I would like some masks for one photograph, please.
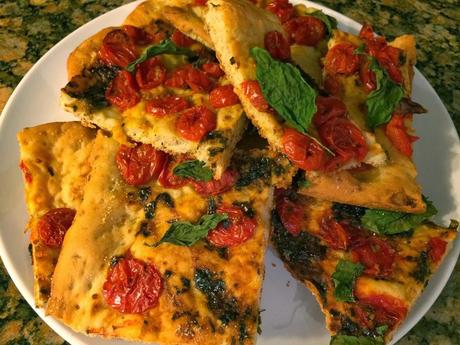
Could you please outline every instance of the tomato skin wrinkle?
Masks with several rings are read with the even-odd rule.
[[[164,66],[163,66],[159,57],[154,57],[136,66],[136,72],[135,77],[138,85],[140,89],[144,90],[148,90],[154,88],[163,84],[166,79],[166,70]]]
[[[339,74],[350,75],[354,73],[359,70],[360,59],[359,55],[355,55],[354,52],[357,48],[355,45],[346,43],[341,43],[332,47],[327,53],[325,59],[325,69],[330,73],[335,73]]]
[[[176,129],[183,138],[187,140],[198,142],[207,134],[215,129],[217,125],[217,121],[216,114],[206,107],[204,106],[196,106],[185,110],[181,112],[176,122]]]
[[[112,80],[107,89],[105,93],[106,99],[113,105],[117,107],[122,111],[123,111],[136,105],[140,101],[141,97],[138,91],[138,87],[132,75],[127,71],[123,70],[118,72],[117,76]]]
[[[266,33],[264,40],[265,47],[272,57],[279,60],[284,61],[289,60],[291,56],[290,47],[289,43],[283,35],[283,34],[277,31],[271,31]]]
[[[225,86],[220,86],[211,91],[209,97],[209,101],[213,108],[217,109],[225,107],[234,105],[239,103],[239,99],[233,90],[233,85],[223,85]]]
[[[130,37],[136,45],[140,45],[142,46],[147,45],[154,42],[156,40],[151,35],[144,30],[140,28],[130,25],[123,25],[122,28]]]
[[[137,186],[145,184],[155,179],[157,179],[162,169],[167,156],[164,152],[156,150],[149,144],[141,144],[137,143],[132,147],[121,145],[116,156],[116,163],[122,177],[127,184]]]
[[[398,298],[389,295],[383,294],[376,294],[368,296],[362,294],[358,291],[354,293],[356,294],[360,305],[369,306],[372,308],[373,318],[374,323],[380,325],[385,324],[391,327],[399,323],[407,314],[408,309],[404,301]]]
[[[290,4],[288,0],[273,0],[265,7],[266,9],[267,10],[271,12],[277,16],[281,23],[283,23],[296,16],[295,11],[294,5]]]
[[[280,196],[276,198],[276,210],[285,229],[290,233],[295,236],[299,235],[302,229],[302,222],[304,215],[302,206],[289,199],[287,196]]]
[[[364,273],[376,277],[388,277],[392,274],[394,265],[396,258],[396,252],[386,240],[374,236],[361,239],[359,243],[352,245],[352,254],[354,259],[362,264],[366,267]]]
[[[345,104],[338,98],[331,96],[327,97],[321,96],[317,96],[316,99],[317,111],[314,116],[313,122],[316,127],[320,127],[328,121],[333,118],[340,117],[344,117],[347,111]]]
[[[165,95],[167,96],[157,97],[152,99],[147,102],[146,107],[147,112],[154,115],[159,118],[163,117],[168,114],[172,114],[177,113],[188,108],[190,104],[187,100],[183,97],[172,95]]]
[[[176,29],[171,36],[171,40],[178,46],[188,48],[186,47],[190,47],[195,41],[184,34],[180,31]]]
[[[218,195],[225,192],[229,190],[234,186],[237,181],[239,177],[239,173],[236,171],[227,169],[222,175],[219,180],[213,180],[208,182],[202,181],[190,180],[190,182],[197,193],[204,196],[211,196]]]
[[[291,19],[283,24],[284,29],[288,32],[291,42],[291,43],[295,43],[300,45],[313,46],[317,45],[319,42],[325,38],[327,32],[325,24],[319,19],[312,16],[300,16]]]
[[[254,235],[257,225],[257,221],[253,218],[248,217],[241,208],[231,205],[219,205],[216,209],[216,213],[226,213],[229,217],[227,221],[220,223],[215,229],[210,231],[207,236],[208,241],[215,246],[220,248],[227,247],[234,247],[243,243],[250,239]]]
[[[394,113],[385,128],[385,133],[388,138],[398,151],[409,158],[412,157],[413,152],[412,143],[419,139],[417,136],[413,136],[409,134],[407,129],[404,123],[405,119],[412,119],[412,114],[403,115]]]
[[[209,76],[213,78],[218,79],[223,76],[224,76],[224,73],[220,67],[218,63],[204,63],[202,66],[203,71]]]
[[[136,48],[134,41],[126,31],[122,29],[115,29],[106,35],[103,40],[102,46],[99,51],[99,56],[103,63],[111,65],[115,65],[124,68],[131,62],[138,58],[139,55]]]
[[[269,104],[264,97],[259,83],[255,79],[250,81],[245,81],[241,84],[244,96],[248,98],[252,105],[258,110],[264,112],[270,112],[271,109]]]
[[[64,239],[65,234],[72,224],[76,211],[72,209],[68,208],[56,208],[52,209],[43,215],[39,220],[37,226],[38,231],[41,242],[50,247],[57,248],[61,247]]]
[[[122,313],[128,313],[139,314],[144,312],[157,306],[159,299],[164,287],[163,279],[161,275],[154,265],[142,261],[131,257],[129,258],[125,257],[120,260],[113,266],[109,270],[106,280],[103,285],[103,295],[107,303],[114,309]]]
[[[178,176],[173,174],[174,163],[169,155],[168,155],[164,162],[161,172],[158,179],[159,183],[164,187],[170,189],[178,189],[184,187],[188,183],[188,179]]]
[[[345,250],[349,247],[350,241],[348,234],[345,228],[340,223],[336,221],[332,213],[333,212],[326,212],[326,214],[322,217],[320,225],[320,235],[323,239],[332,248],[336,250]]]
[[[434,237],[436,238],[431,238],[429,241],[429,255],[431,260],[436,264],[440,262],[444,255],[446,251],[447,246],[447,242],[438,237]]]

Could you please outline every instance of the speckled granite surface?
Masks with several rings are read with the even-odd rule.
[[[324,0],[319,2],[336,10],[360,22],[372,22],[377,32],[390,36],[394,36],[404,33],[413,33],[417,36],[418,50],[418,67],[438,92],[460,132],[460,41],[458,33],[458,24],[460,20],[460,6],[458,0],[428,1],[400,0],[381,0],[377,1],[363,0]],[[76,28],[95,17],[130,0],[64,0],[60,1],[42,0],[0,0],[0,111],[17,84],[30,67],[53,45]],[[62,344],[65,342],[45,325],[22,298],[0,262],[0,345],[27,344]],[[397,345],[449,345],[460,345],[460,261],[454,273],[439,299],[427,314],[410,333],[401,340]]]

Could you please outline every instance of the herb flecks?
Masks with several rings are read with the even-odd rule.
[[[332,278],[335,286],[334,296],[338,301],[349,302],[354,302],[355,300],[353,292],[355,281],[362,273],[364,269],[364,266],[358,263],[353,263],[353,262],[341,259],[338,263],[336,267],[336,271],[332,274]]]

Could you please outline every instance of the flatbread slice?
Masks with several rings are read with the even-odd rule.
[[[242,171],[252,169],[245,179],[231,190],[212,197],[202,197],[187,186],[177,189],[166,189],[156,182],[137,188],[129,186],[124,182],[115,163],[120,144],[100,133],[93,149],[100,153],[94,162],[90,180],[85,189],[84,200],[78,211],[74,222],[67,234],[54,276],[51,296],[46,313],[55,317],[76,331],[91,335],[164,344],[254,344],[259,318],[259,302],[264,271],[263,261],[268,234],[270,211],[272,204],[272,188],[262,175],[254,174],[254,163],[267,158],[262,151],[237,153],[234,162]],[[155,279],[151,278],[149,286],[157,286],[156,290],[131,288],[139,293],[128,302],[124,297],[110,299],[122,286],[108,282],[114,271],[133,261],[148,271],[155,271]],[[171,227],[181,222],[209,224],[203,217],[214,217],[221,212],[224,206],[239,214],[239,221],[232,218],[219,229],[240,229],[230,238],[220,237],[226,244],[235,244],[230,247],[219,244],[219,236],[209,234],[206,240],[191,236],[193,232],[202,231],[196,228],[171,235]],[[153,305],[148,300],[160,295]],[[248,226],[252,229],[248,234]]]
[[[213,173],[218,180],[229,164],[235,145],[240,139],[247,125],[247,120],[237,97],[219,67],[213,53],[202,44],[189,38],[167,23],[163,15],[163,3],[174,4],[174,1],[143,3],[128,17],[124,26],[105,29],[85,41],[68,57],[68,71],[69,83],[61,90],[61,103],[64,109],[78,116],[84,124],[110,131],[119,142],[126,143],[130,140],[153,145],[157,149],[174,155],[184,154],[202,161]],[[132,62],[153,46],[168,45],[167,51],[133,67],[126,66],[119,61]],[[205,31],[191,24],[184,32],[206,43]],[[119,46],[110,40],[127,41],[122,47],[130,46],[135,41],[134,47],[119,51]]]
[[[24,177],[26,204],[29,214],[29,219],[27,227],[30,231],[31,250],[34,278],[34,299],[37,307],[43,307],[47,302],[51,288],[51,280],[60,250],[59,238],[49,238],[46,229],[41,231],[47,218],[58,209],[69,209],[74,212],[82,202],[83,191],[90,169],[89,159],[95,134],[95,130],[84,127],[79,122],[69,122],[67,123],[51,123],[24,129],[18,133],[21,160],[20,164]]]
[[[303,188],[301,192],[318,198],[363,206],[417,213],[425,211],[425,205],[422,200],[420,187],[415,180],[416,170],[410,159],[404,159],[386,137],[382,128],[372,131],[363,124],[365,116],[362,109],[365,105],[365,98],[358,98],[365,93],[361,91],[356,95],[351,92],[342,98],[341,102],[345,103],[345,113],[342,119],[363,139],[360,145],[367,146],[364,157],[360,161],[354,158],[338,168],[333,166],[310,165],[309,160],[315,163],[310,157],[311,151],[327,151],[327,148],[318,148],[318,129],[316,124],[309,129],[308,137],[291,128],[294,125],[284,120],[276,111],[261,111],[245,93],[245,83],[256,81],[259,77],[256,72],[256,62],[251,52],[254,47],[264,48],[266,35],[275,31],[286,37],[283,25],[272,13],[243,0],[217,0],[208,5],[205,20],[219,60],[223,69],[234,86],[248,117],[257,129],[262,137],[266,138],[272,150],[287,154],[295,165],[306,170],[306,177],[309,183],[307,188]],[[406,44],[399,47],[406,51],[407,60],[401,68],[408,72],[404,74],[404,84],[410,84],[415,51]],[[303,144],[291,143],[302,157],[302,164],[295,161],[292,155],[292,149],[286,146],[283,136],[289,139],[292,131],[297,132],[296,136]],[[340,151],[336,150],[329,158],[319,157],[316,162],[326,159],[332,162],[341,157]],[[301,65],[299,56],[303,53],[291,54],[291,62]],[[304,155],[301,149],[304,142],[309,142],[308,149]],[[321,98],[331,99],[320,88]],[[290,73],[300,73],[298,69],[291,66]],[[313,65],[318,65],[317,57],[311,60]],[[273,102],[279,102],[279,98],[275,99],[275,91],[273,91]],[[284,84],[278,88],[285,89]],[[305,55],[313,52],[305,51]],[[286,73],[286,79],[291,79]],[[307,105],[313,106],[313,101]]]
[[[423,216],[380,211],[330,202],[299,195],[291,191],[281,191],[276,198],[276,211],[273,216],[273,229],[271,240],[280,257],[291,274],[311,291],[320,305],[326,319],[326,325],[332,336],[331,344],[357,343],[381,345],[390,342],[394,333],[406,317],[432,276],[440,265],[456,237],[458,224],[454,223],[448,228],[438,226],[428,220],[429,216],[435,213],[431,204],[428,208],[428,213]]]

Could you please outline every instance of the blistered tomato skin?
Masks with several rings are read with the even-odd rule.
[[[344,117],[347,111],[345,104],[338,98],[330,96],[328,97],[321,96],[317,96],[316,99],[317,111],[314,116],[313,121],[316,127],[320,127],[330,120],[334,118],[340,117]]]
[[[281,195],[276,198],[276,210],[285,229],[291,234],[295,236],[299,235],[302,229],[302,221],[304,217],[303,209],[301,205],[296,203],[288,198],[287,196]]]
[[[285,38],[281,32],[275,31],[270,31],[265,35],[264,42],[265,47],[270,54],[273,58],[278,60],[285,61],[290,59],[291,55],[289,42]]]
[[[40,218],[37,225],[39,237],[41,242],[50,247],[57,248],[61,248],[64,238],[65,234],[72,224],[74,218],[76,213],[75,210],[68,208],[56,208],[49,211]]]
[[[245,214],[241,208],[231,205],[219,205],[216,209],[216,213],[226,213],[228,216],[228,220],[222,222],[213,230],[209,231],[207,238],[209,242],[215,246],[220,248],[237,246],[247,241],[254,235],[257,225],[257,221],[253,218],[251,218]]]
[[[346,230],[340,223],[336,221],[332,213],[328,212],[322,217],[320,225],[320,235],[323,240],[332,248],[336,250],[347,250],[349,243],[349,238]]]
[[[134,258],[122,258],[110,268],[106,280],[103,285],[103,295],[106,302],[114,309],[122,313],[130,313],[137,314],[142,313],[157,306],[159,299],[164,287],[163,279],[160,273],[153,265]]]
[[[136,105],[140,101],[141,97],[139,92],[138,87],[133,76],[127,71],[123,70],[118,72],[117,76],[112,80],[107,89],[105,93],[106,99],[113,105],[117,107],[122,111],[123,111]]]
[[[431,260],[435,263],[439,263],[443,257],[446,251],[447,246],[447,242],[438,237],[434,238],[431,238],[429,242],[429,255]]]
[[[171,40],[177,45],[181,47],[185,47],[186,48],[191,46],[195,41],[182,33],[181,31],[177,30],[175,30],[171,36]]]
[[[419,139],[417,136],[413,136],[409,134],[404,122],[406,118],[410,119],[412,118],[412,114],[403,115],[394,113],[391,119],[387,125],[386,124],[385,133],[388,138],[398,151],[409,158],[412,157],[413,152],[412,143]]]
[[[164,152],[156,150],[150,145],[146,144],[136,144],[132,147],[121,145],[116,156],[116,163],[121,175],[126,183],[137,186],[145,184],[159,177],[159,175],[162,169],[167,156]]]
[[[346,43],[340,43],[331,48],[327,53],[325,59],[325,68],[327,72],[348,75],[350,75],[358,71],[360,64],[360,59],[359,55],[353,54],[357,47],[355,45]]]
[[[295,9],[293,5],[287,0],[273,0],[266,6],[266,10],[270,11],[271,12],[277,16],[281,23],[284,23],[295,16]]]
[[[258,110],[264,112],[270,112],[271,110],[269,103],[265,99],[262,93],[262,91],[258,81],[253,80],[251,81],[244,81],[241,86],[243,91],[244,96],[248,98],[252,105]]]
[[[142,46],[150,44],[154,42],[156,40],[151,35],[142,29],[131,25],[123,25],[122,29],[124,30],[133,41],[136,45],[138,45]]]
[[[139,54],[138,53],[134,42],[132,38],[122,29],[117,29],[110,32],[104,37],[101,49],[99,51],[99,56],[103,63],[118,66],[124,68],[131,62],[138,58]]]
[[[404,301],[398,298],[389,295],[383,294],[378,294],[367,296],[362,296],[358,290],[357,297],[359,301],[359,305],[366,306],[372,308],[372,316],[373,322],[377,325],[388,325],[390,328],[399,323],[407,314],[408,309]]]
[[[234,105],[239,103],[239,97],[234,93],[232,85],[223,85],[225,86],[220,86],[211,91],[209,97],[209,101],[213,108],[217,109],[226,107]]]
[[[166,70],[164,66],[163,66],[159,57],[154,57],[136,66],[136,72],[135,76],[137,84],[141,90],[148,90],[154,88],[163,84],[166,78]]]
[[[214,63],[210,62],[212,63],[204,63],[202,66],[203,71],[209,76],[213,78],[218,79],[224,75],[224,73],[220,67],[218,63]]]
[[[320,41],[324,39],[326,35],[326,27],[324,23],[317,18],[310,16],[300,16],[289,20],[282,25],[288,33],[290,37],[291,42],[296,44],[309,46],[313,46],[317,45]]]
[[[173,175],[173,161],[169,155],[165,160],[160,174],[158,180],[161,185],[166,188],[171,189],[178,189],[188,184],[188,179],[179,176]]]
[[[190,180],[190,182],[197,193],[204,196],[212,196],[221,194],[231,189],[235,184],[238,180],[239,176],[238,172],[231,170],[226,170],[222,175],[219,180],[213,180],[208,182],[200,181]]]
[[[391,246],[391,245],[384,240],[374,236],[373,237],[363,238],[359,243],[352,246],[352,252],[354,260],[364,265],[365,269],[364,273],[376,277],[389,277],[392,273],[394,264],[396,257],[396,251]]]
[[[157,97],[152,99],[147,102],[146,107],[146,111],[151,114],[159,118],[166,116],[168,114],[172,114],[177,113],[188,108],[190,103],[184,98],[179,96],[171,95],[165,95],[167,96]]]
[[[191,108],[184,110],[179,116],[176,122],[176,129],[178,132],[184,139],[197,142],[201,141],[203,137],[207,134],[212,131],[216,128],[217,122],[216,114],[206,107],[204,106],[196,106]]]

